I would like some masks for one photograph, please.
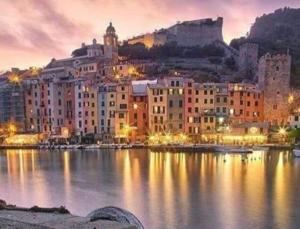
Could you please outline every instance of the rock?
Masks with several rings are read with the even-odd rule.
[[[0,199],[0,210],[3,209],[4,209],[8,206],[7,205],[5,201]]]
[[[70,212],[63,206],[62,206],[58,208],[43,208],[36,206],[34,206],[30,208],[29,211],[36,212],[52,213],[53,213],[57,212],[55,213],[66,214],[70,214]]]
[[[138,218],[128,211],[115,207],[105,207],[93,211],[87,215],[91,222],[99,220],[104,220],[115,221],[125,225],[132,225],[136,227],[138,229],[144,229],[142,223],[137,219]]]

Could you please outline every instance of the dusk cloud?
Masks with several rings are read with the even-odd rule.
[[[35,65],[45,65],[52,57],[61,58],[68,57],[73,49],[77,48],[83,42],[89,43],[94,38],[101,42],[106,26],[112,21],[121,40],[143,33],[169,26],[180,21],[211,17],[215,18],[219,16],[224,17],[224,27],[223,32],[225,41],[229,42],[233,38],[245,35],[249,30],[256,17],[273,11],[278,8],[286,6],[293,7],[300,7],[300,0],[227,0],[174,0],[16,0],[12,1],[0,0],[0,9],[2,9],[0,16],[0,70],[16,66],[23,67]]]

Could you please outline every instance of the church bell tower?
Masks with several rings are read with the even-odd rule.
[[[106,33],[103,38],[104,40],[104,53],[107,58],[111,58],[114,62],[117,61],[118,61],[118,37],[116,34],[115,28],[113,26],[111,22],[110,23],[106,30]]]

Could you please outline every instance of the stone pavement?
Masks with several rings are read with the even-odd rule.
[[[14,210],[0,210],[0,228],[3,229],[136,229],[136,227],[128,225],[123,225],[117,222],[109,221],[105,220],[101,220],[90,222],[89,218],[84,217],[74,216],[70,214],[48,213],[44,213]]]

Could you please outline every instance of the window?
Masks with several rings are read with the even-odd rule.
[[[183,104],[182,100],[179,100],[179,106],[180,108],[183,107]]]
[[[122,99],[125,100],[125,94],[122,94]]]
[[[120,109],[127,109],[127,104],[120,104]]]
[[[119,113],[119,118],[122,119],[125,117],[124,114],[125,113]]]
[[[169,102],[169,107],[173,107],[173,101],[171,99]]]

